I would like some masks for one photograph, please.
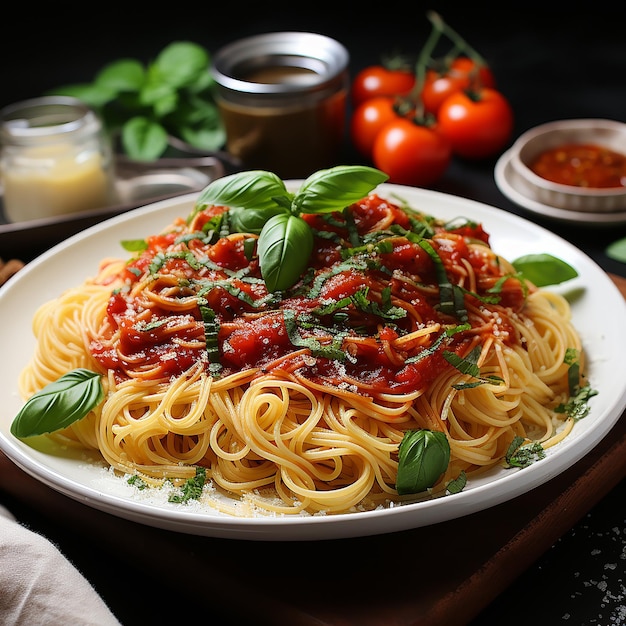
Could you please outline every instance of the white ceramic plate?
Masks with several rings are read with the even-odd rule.
[[[23,470],[60,492],[97,509],[152,526],[199,535],[254,540],[316,540],[382,534],[438,523],[482,510],[516,497],[553,478],[588,453],[611,429],[626,407],[626,378],[619,366],[626,352],[626,303],[606,273],[582,252],[545,229],[499,209],[441,193],[386,184],[379,188],[382,195],[395,194],[409,201],[413,207],[446,220],[462,216],[482,222],[491,236],[492,247],[512,260],[524,254],[550,252],[576,268],[580,276],[559,289],[572,297],[573,317],[589,356],[589,378],[599,394],[590,400],[591,413],[577,424],[567,440],[548,450],[546,458],[521,471],[497,469],[477,481],[470,481],[463,493],[386,509],[329,516],[276,517],[241,518],[217,513],[209,507],[177,505],[145,498],[83,453],[48,453],[43,446],[24,443],[10,435],[10,424],[22,404],[17,391],[18,376],[35,348],[30,326],[33,313],[40,304],[95,273],[101,257],[124,254],[119,242],[156,233],[178,216],[187,216],[198,194],[162,201],[111,219],[74,236],[33,261],[0,288],[0,349],[0,448]]]
[[[563,209],[551,206],[537,201],[527,196],[515,186],[515,175],[510,164],[511,156],[511,151],[506,151],[499,157],[494,170],[494,176],[497,187],[510,200],[522,208],[532,213],[555,220],[563,222],[601,226],[612,226],[626,223],[626,212],[622,211],[593,213]]]

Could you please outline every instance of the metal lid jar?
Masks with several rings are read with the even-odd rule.
[[[336,165],[344,137],[346,117],[346,100],[349,84],[348,66],[349,56],[344,46],[335,40],[320,34],[301,32],[278,32],[254,36],[236,41],[222,48],[214,55],[211,72],[217,84],[216,98],[226,130],[228,151],[248,168],[272,171],[284,179],[306,177],[316,170]]]
[[[2,150],[0,164],[5,218],[14,222],[57,216],[107,206],[114,200],[115,193],[111,151],[100,121],[92,109],[76,98],[64,96],[46,96],[9,105],[0,111],[0,146]]]

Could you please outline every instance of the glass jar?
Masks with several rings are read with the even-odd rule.
[[[254,36],[236,41],[220,49],[213,57],[211,72],[217,84],[216,100],[226,130],[228,151],[247,168],[268,170],[283,178],[304,178],[319,169],[337,165],[346,125],[346,99],[349,86],[348,66],[349,56],[345,47],[333,39],[319,34],[303,32],[279,32]]]
[[[104,133],[100,120],[90,108],[78,99],[64,96],[49,96],[24,101],[5,107],[0,113],[0,143],[2,150],[0,161],[0,175],[2,180],[4,213],[7,221],[16,222],[58,216],[111,205],[116,199],[111,148]]]

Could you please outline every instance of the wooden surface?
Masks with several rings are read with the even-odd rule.
[[[0,490],[62,529],[78,552],[97,542],[100,549],[115,556],[110,563],[102,562],[98,567],[111,568],[111,576],[163,572],[170,585],[184,574],[184,595],[209,594],[244,623],[289,625],[380,626],[452,626],[466,624],[578,521],[626,475],[626,418],[624,414],[609,434],[590,453],[565,472],[541,486],[513,500],[472,515],[428,527],[380,536],[315,542],[256,542],[198,537],[148,527],[103,513],[59,494],[26,474],[0,453]],[[622,293],[626,296],[626,279],[612,276]]]

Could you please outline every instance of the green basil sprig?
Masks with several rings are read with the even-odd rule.
[[[373,189],[389,177],[378,169],[365,166],[337,166],[332,168],[318,171],[306,179],[296,193],[289,192],[281,179],[273,173],[261,170],[245,171],[217,179],[209,184],[200,194],[189,219],[199,211],[210,205],[228,206],[232,229],[236,232],[259,234],[258,250],[261,273],[270,292],[285,290],[294,285],[307,267],[313,246],[313,230],[300,215],[338,212],[369,194]]]
[[[18,438],[24,438],[53,432],[62,429],[83,418],[104,399],[104,392],[99,374],[80,367],[65,374],[55,381],[47,385],[28,399],[12,422],[11,433]]]
[[[399,461],[396,482],[396,489],[400,495],[418,493],[425,490],[434,485],[437,480],[448,466],[450,459],[450,445],[444,432],[423,429],[406,431],[399,447]]]

